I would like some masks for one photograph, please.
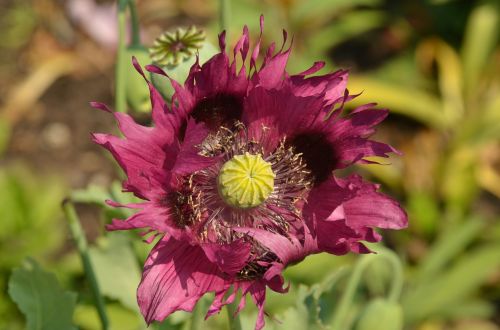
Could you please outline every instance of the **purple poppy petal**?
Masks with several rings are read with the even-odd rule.
[[[121,139],[115,136],[107,134],[93,134],[93,141],[98,144],[109,150],[128,176],[126,183],[128,190],[133,192],[139,197],[146,199],[154,198],[151,182],[148,178],[151,174],[150,168],[161,167],[163,151],[159,147],[152,144],[148,146],[138,141]]]
[[[304,243],[301,243],[295,236],[287,237],[268,231],[261,229],[240,227],[242,228],[234,228],[235,231],[246,234],[257,240],[275,254],[276,254],[283,264],[286,265],[292,262],[302,260],[306,255],[318,252],[315,240],[312,237],[308,231],[306,234],[306,239]],[[308,230],[307,227],[304,229]]]
[[[251,285],[247,290],[250,294],[258,310],[257,321],[256,320],[255,330],[260,330],[264,327],[265,323],[264,317],[265,297],[265,290],[266,288],[264,284],[257,282]]]
[[[335,210],[341,210],[340,206],[345,202],[355,196],[356,192],[351,189],[345,184],[333,177],[313,188],[308,197],[308,202],[304,207],[303,211],[306,219],[311,219],[315,217],[322,220],[331,217]]]
[[[195,172],[195,171],[200,170],[219,160],[215,157],[205,157],[199,154],[199,150],[198,145],[201,144],[206,137],[209,131],[202,123],[196,124],[194,119],[190,119],[187,125],[186,133],[182,144],[177,155],[175,162],[171,170],[174,173],[178,175],[183,175]]]
[[[218,266],[209,261],[201,247],[193,246],[183,241],[178,241],[172,238],[163,238],[152,250],[145,264],[142,279],[137,292],[139,306],[148,325],[154,320],[161,321],[176,310],[192,311],[197,301],[207,292],[219,292],[225,289],[227,283],[220,275]]]
[[[139,304],[146,321],[162,320],[176,310],[191,311],[198,300],[208,291],[216,295],[206,317],[219,312],[223,306],[235,301],[237,294],[241,292],[237,314],[245,305],[246,295],[250,294],[258,310],[256,329],[263,328],[266,287],[283,294],[289,290],[282,273],[287,266],[300,261],[310,254],[325,252],[338,255],[350,252],[370,253],[364,242],[378,242],[381,238],[374,228],[398,229],[407,226],[407,217],[397,202],[379,192],[377,185],[363,182],[358,175],[342,179],[334,177],[335,171],[357,162],[369,162],[368,156],[386,156],[395,149],[383,143],[369,140],[377,125],[387,116],[387,110],[376,110],[373,104],[364,105],[346,114],[342,109],[353,97],[346,88],[348,73],[344,70],[311,77],[325,65],[320,61],[298,75],[287,74],[286,67],[291,47],[284,50],[288,34],[283,31],[283,44],[277,52],[275,42],[271,44],[264,55],[260,69],[256,65],[260,50],[264,19],[260,16],[261,36],[252,50],[246,25],[231,54],[226,52],[224,31],[219,37],[220,52],[201,66],[197,57],[183,85],[169,78],[175,92],[168,105],[150,82],[135,58],[132,62],[150,88],[153,123],[152,127],[140,126],[127,114],[114,114],[124,138],[94,133],[94,140],[109,150],[126,172],[127,178],[123,185],[125,191],[131,191],[147,202],[125,205],[109,202],[113,206],[139,209],[136,214],[123,221],[114,219],[108,226],[108,230],[146,229],[142,234],[147,242],[163,235],[147,259],[138,293]],[[220,196],[220,169],[236,155],[247,154],[250,159],[261,159],[270,165],[274,175],[272,194],[264,196],[260,204],[243,209]],[[159,67],[147,66],[147,70],[155,74],[167,75]],[[104,104],[92,103],[95,108],[111,112]]]
[[[401,229],[407,227],[408,221],[406,212],[401,208],[400,204],[388,196],[377,191],[377,186],[373,184],[362,182],[358,176],[353,176],[348,179],[350,183],[355,185],[359,188],[357,196],[343,204],[345,214],[346,222],[351,228],[371,227],[375,227],[387,229]]]
[[[361,138],[351,138],[343,140],[337,142],[336,150],[342,161],[338,168],[348,166],[356,162],[360,162],[365,163],[364,157],[376,156],[387,158],[389,157],[388,153],[398,153],[398,151],[391,146],[387,144],[379,142],[368,140]],[[374,161],[368,161],[371,163]]]
[[[330,74],[305,78],[306,75],[313,73],[322,67],[320,61],[320,64],[298,75],[289,77],[293,87],[294,94],[301,96],[314,96],[322,97],[328,105],[332,105],[343,96],[346,89],[348,74],[347,70],[340,70]]]
[[[183,118],[182,113],[178,112],[179,111],[174,112],[176,116],[172,115],[168,106],[160,93],[154,86],[147,78],[142,68],[135,57],[133,57],[132,60],[133,65],[138,72],[144,79],[148,85],[150,92],[150,99],[152,107],[152,115],[153,121],[155,125],[164,129],[168,131],[173,131],[174,135],[178,132],[183,122]]]
[[[228,244],[206,243],[201,245],[208,259],[213,263],[217,264],[222,272],[226,273],[233,276],[244,267],[248,260],[250,254],[251,246],[249,243],[245,242],[241,239],[240,239]]]
[[[258,73],[258,75],[255,75],[254,84],[257,86],[262,86],[266,88],[274,88],[281,82],[284,77],[285,73],[285,69],[288,59],[291,50],[289,50],[283,53],[279,53],[274,56],[266,63],[262,67]]]

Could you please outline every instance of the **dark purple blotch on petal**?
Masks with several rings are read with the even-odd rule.
[[[325,134],[321,132],[312,132],[306,132],[300,133],[294,136],[289,143],[290,146],[294,147],[296,152],[301,154],[307,168],[311,173],[314,179],[315,185],[325,181],[329,177],[333,170],[337,167],[339,160],[334,148],[327,138]]]
[[[211,131],[219,128],[222,126],[231,126],[236,121],[241,119],[243,110],[242,97],[234,94],[219,93],[199,100],[192,110],[191,115],[197,122],[203,122]]]

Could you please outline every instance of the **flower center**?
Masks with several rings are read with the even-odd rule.
[[[217,180],[219,193],[223,200],[232,207],[241,208],[250,208],[255,207],[263,203],[269,196],[273,192],[275,175],[271,168],[271,164],[262,159],[260,154],[254,155],[247,152],[242,155],[237,155],[222,165]]]

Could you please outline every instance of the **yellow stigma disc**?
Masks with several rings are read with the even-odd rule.
[[[224,201],[232,207],[241,208],[251,208],[259,205],[265,201],[273,191],[275,175],[271,168],[271,164],[263,160],[260,154],[255,155],[247,153],[235,156],[224,164],[221,168],[218,177],[218,186],[219,192]]]

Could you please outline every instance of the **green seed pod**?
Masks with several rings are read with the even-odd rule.
[[[126,96],[128,105],[135,111],[142,112],[149,112],[151,109],[149,89],[143,78],[135,69],[131,64],[129,64],[127,68],[126,79]],[[147,48],[140,46],[129,46],[125,51],[124,55],[128,62],[126,63],[131,63],[132,56],[136,57],[141,66],[149,65],[151,62]],[[150,75],[145,70],[145,74]]]
[[[183,85],[189,73],[190,68],[195,62],[197,52],[199,55],[199,62],[203,63],[219,51],[210,43],[205,41],[205,35],[204,31],[196,29],[193,25],[187,29],[179,28],[173,31],[168,31],[159,36],[155,41],[153,46],[149,50],[149,52],[154,64],[160,67],[173,79]],[[173,95],[174,91],[168,79],[162,75],[152,74],[152,81],[154,85],[166,99],[170,99]]]
[[[357,323],[356,330],[401,330],[403,327],[403,314],[401,306],[397,303],[390,302],[382,298],[378,298],[370,302],[362,314],[360,319]]]

